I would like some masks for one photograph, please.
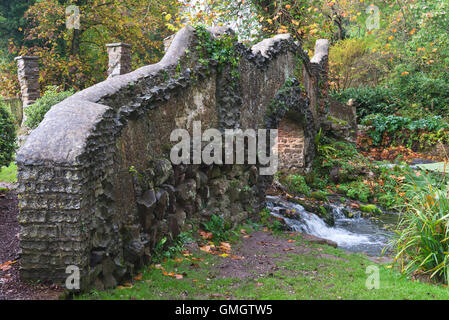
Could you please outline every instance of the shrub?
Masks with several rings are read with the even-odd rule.
[[[415,184],[409,186],[409,190],[407,194],[408,201],[406,205],[406,212],[402,215],[395,237],[391,243],[396,251],[395,261],[399,262],[403,272],[409,275],[415,273],[425,273],[439,280],[447,283],[448,279],[449,257],[449,200],[446,192],[440,190],[430,183],[425,188]]]
[[[418,131],[437,132],[440,130],[448,128],[448,124],[439,116],[434,116],[424,117],[418,120],[413,120],[409,118],[400,116],[393,115],[385,116],[381,114],[373,114],[368,116],[360,123],[371,126],[371,128],[367,133],[373,140],[373,145],[378,145],[382,140],[384,133],[389,133],[391,138],[398,138],[398,135],[403,135],[405,129],[409,131],[409,138],[418,140]]]
[[[16,147],[16,133],[15,129],[14,120],[8,108],[2,103],[0,103],[0,167],[9,165],[13,159],[14,154]]]
[[[372,193],[370,187],[365,183],[361,181],[353,181],[348,183],[342,184],[337,187],[337,191],[344,194],[348,197],[354,200],[358,200],[364,203],[369,203],[371,198],[372,198]]]
[[[319,190],[314,192],[313,192],[309,195],[316,200],[323,201],[327,201],[327,196],[328,196],[327,192]]]
[[[292,193],[297,193],[309,196],[311,191],[310,189],[306,182],[304,177],[298,174],[290,174],[286,176],[281,178],[281,182],[285,185],[286,185],[289,192]]]
[[[378,77],[382,75],[381,66],[374,57],[377,55],[367,48],[367,41],[360,39],[348,38],[338,42],[331,47],[329,51],[329,77],[331,88],[344,89],[362,84],[376,83],[378,81]]]
[[[396,97],[402,101],[404,106],[401,113],[407,116],[411,116],[419,118],[424,112],[431,112],[438,115],[446,116],[449,109],[449,83],[443,79],[433,78],[427,74],[422,72],[415,72],[411,70],[409,74],[397,74],[393,75],[389,84],[391,86],[396,88],[395,93]],[[396,74],[405,69],[400,66],[398,66]]]
[[[424,114],[429,113],[442,116],[446,116],[449,109],[449,84],[445,79],[433,78],[426,74],[421,72],[400,73],[397,71],[398,74],[393,74],[387,86],[378,86],[374,87],[364,86],[337,91],[331,91],[330,96],[339,101],[345,103],[352,98],[357,106],[357,114],[360,120],[370,114],[378,113],[386,116],[398,113],[406,117],[413,119],[419,119]],[[402,67],[397,70],[404,70]]]
[[[393,114],[399,110],[401,106],[400,101],[396,96],[395,92],[393,89],[381,86],[374,87],[365,87],[351,88],[339,91],[334,91],[330,93],[331,97],[343,103],[347,103],[348,100],[352,98],[357,106],[357,115],[361,120],[369,114],[378,113],[385,115],[389,115]]]
[[[206,232],[211,232],[213,236],[213,240],[216,242],[225,241],[229,239],[232,236],[236,234],[232,229],[232,225],[228,222],[226,222],[222,216],[213,214],[215,215],[212,215],[210,220],[202,223],[203,226]]]
[[[27,117],[25,122],[25,126],[32,128],[36,128],[40,123],[43,119],[46,113],[50,110],[52,106],[62,101],[73,94],[74,92],[73,90],[58,92],[58,86],[48,86],[43,96],[36,101],[36,102],[25,109],[25,113]]]

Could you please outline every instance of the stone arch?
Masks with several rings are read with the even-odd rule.
[[[314,141],[317,130],[315,125],[314,118],[309,106],[310,102],[309,99],[301,89],[299,83],[295,78],[286,82],[283,88],[279,91],[271,102],[267,115],[267,128],[274,128],[278,129],[278,144],[279,170],[286,172],[296,172],[305,173],[311,171],[312,163],[316,153]]]

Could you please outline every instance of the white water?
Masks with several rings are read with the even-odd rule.
[[[338,246],[349,251],[356,252],[364,252],[370,255],[380,255],[383,247],[387,244],[390,233],[382,229],[381,223],[377,223],[365,218],[347,218],[342,212],[342,208],[332,204],[335,226],[331,227],[324,222],[321,218],[314,214],[306,211],[301,205],[280,199],[281,198],[268,196],[267,199],[267,207],[275,217],[282,217],[291,228],[297,231],[310,234],[336,242]],[[293,219],[287,218],[278,212],[283,209],[295,210],[297,217]]]

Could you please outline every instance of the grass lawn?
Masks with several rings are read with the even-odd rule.
[[[12,183],[16,183],[17,181],[17,167],[15,163],[13,161],[8,167],[4,166],[5,167],[1,167],[0,174],[0,182]]]
[[[123,284],[114,290],[104,291],[94,291],[74,298],[77,299],[261,299],[402,299],[449,299],[449,290],[444,286],[411,281],[389,266],[374,263],[361,254],[350,254],[342,250],[323,245],[312,244],[302,241],[300,236],[280,235],[284,240],[295,245],[309,248],[307,254],[293,254],[282,251],[268,257],[276,263],[275,271],[264,274],[253,272],[252,276],[241,278],[221,275],[219,266],[229,261],[230,257],[223,257],[198,250],[187,256],[181,254],[176,258],[167,260],[163,263],[144,268],[132,283]],[[378,267],[379,273],[379,288],[369,290],[366,286],[368,265]],[[171,273],[182,275],[177,280]],[[244,240],[234,247],[246,245]]]

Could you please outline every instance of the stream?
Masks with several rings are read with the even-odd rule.
[[[305,210],[301,205],[273,196],[267,196],[267,207],[273,216],[283,218],[288,226],[293,230],[313,235],[336,242],[339,248],[352,252],[362,252],[370,256],[381,256],[382,250],[387,244],[393,233],[385,228],[387,226],[392,226],[396,224],[398,220],[398,215],[393,213],[384,213],[373,218],[365,218],[356,210],[346,207],[339,203],[331,203],[332,213],[336,224],[332,227],[327,224],[318,216]],[[350,219],[344,214],[343,209],[350,211],[355,215]],[[283,215],[283,213],[287,211],[296,213],[292,217],[288,218]]]

